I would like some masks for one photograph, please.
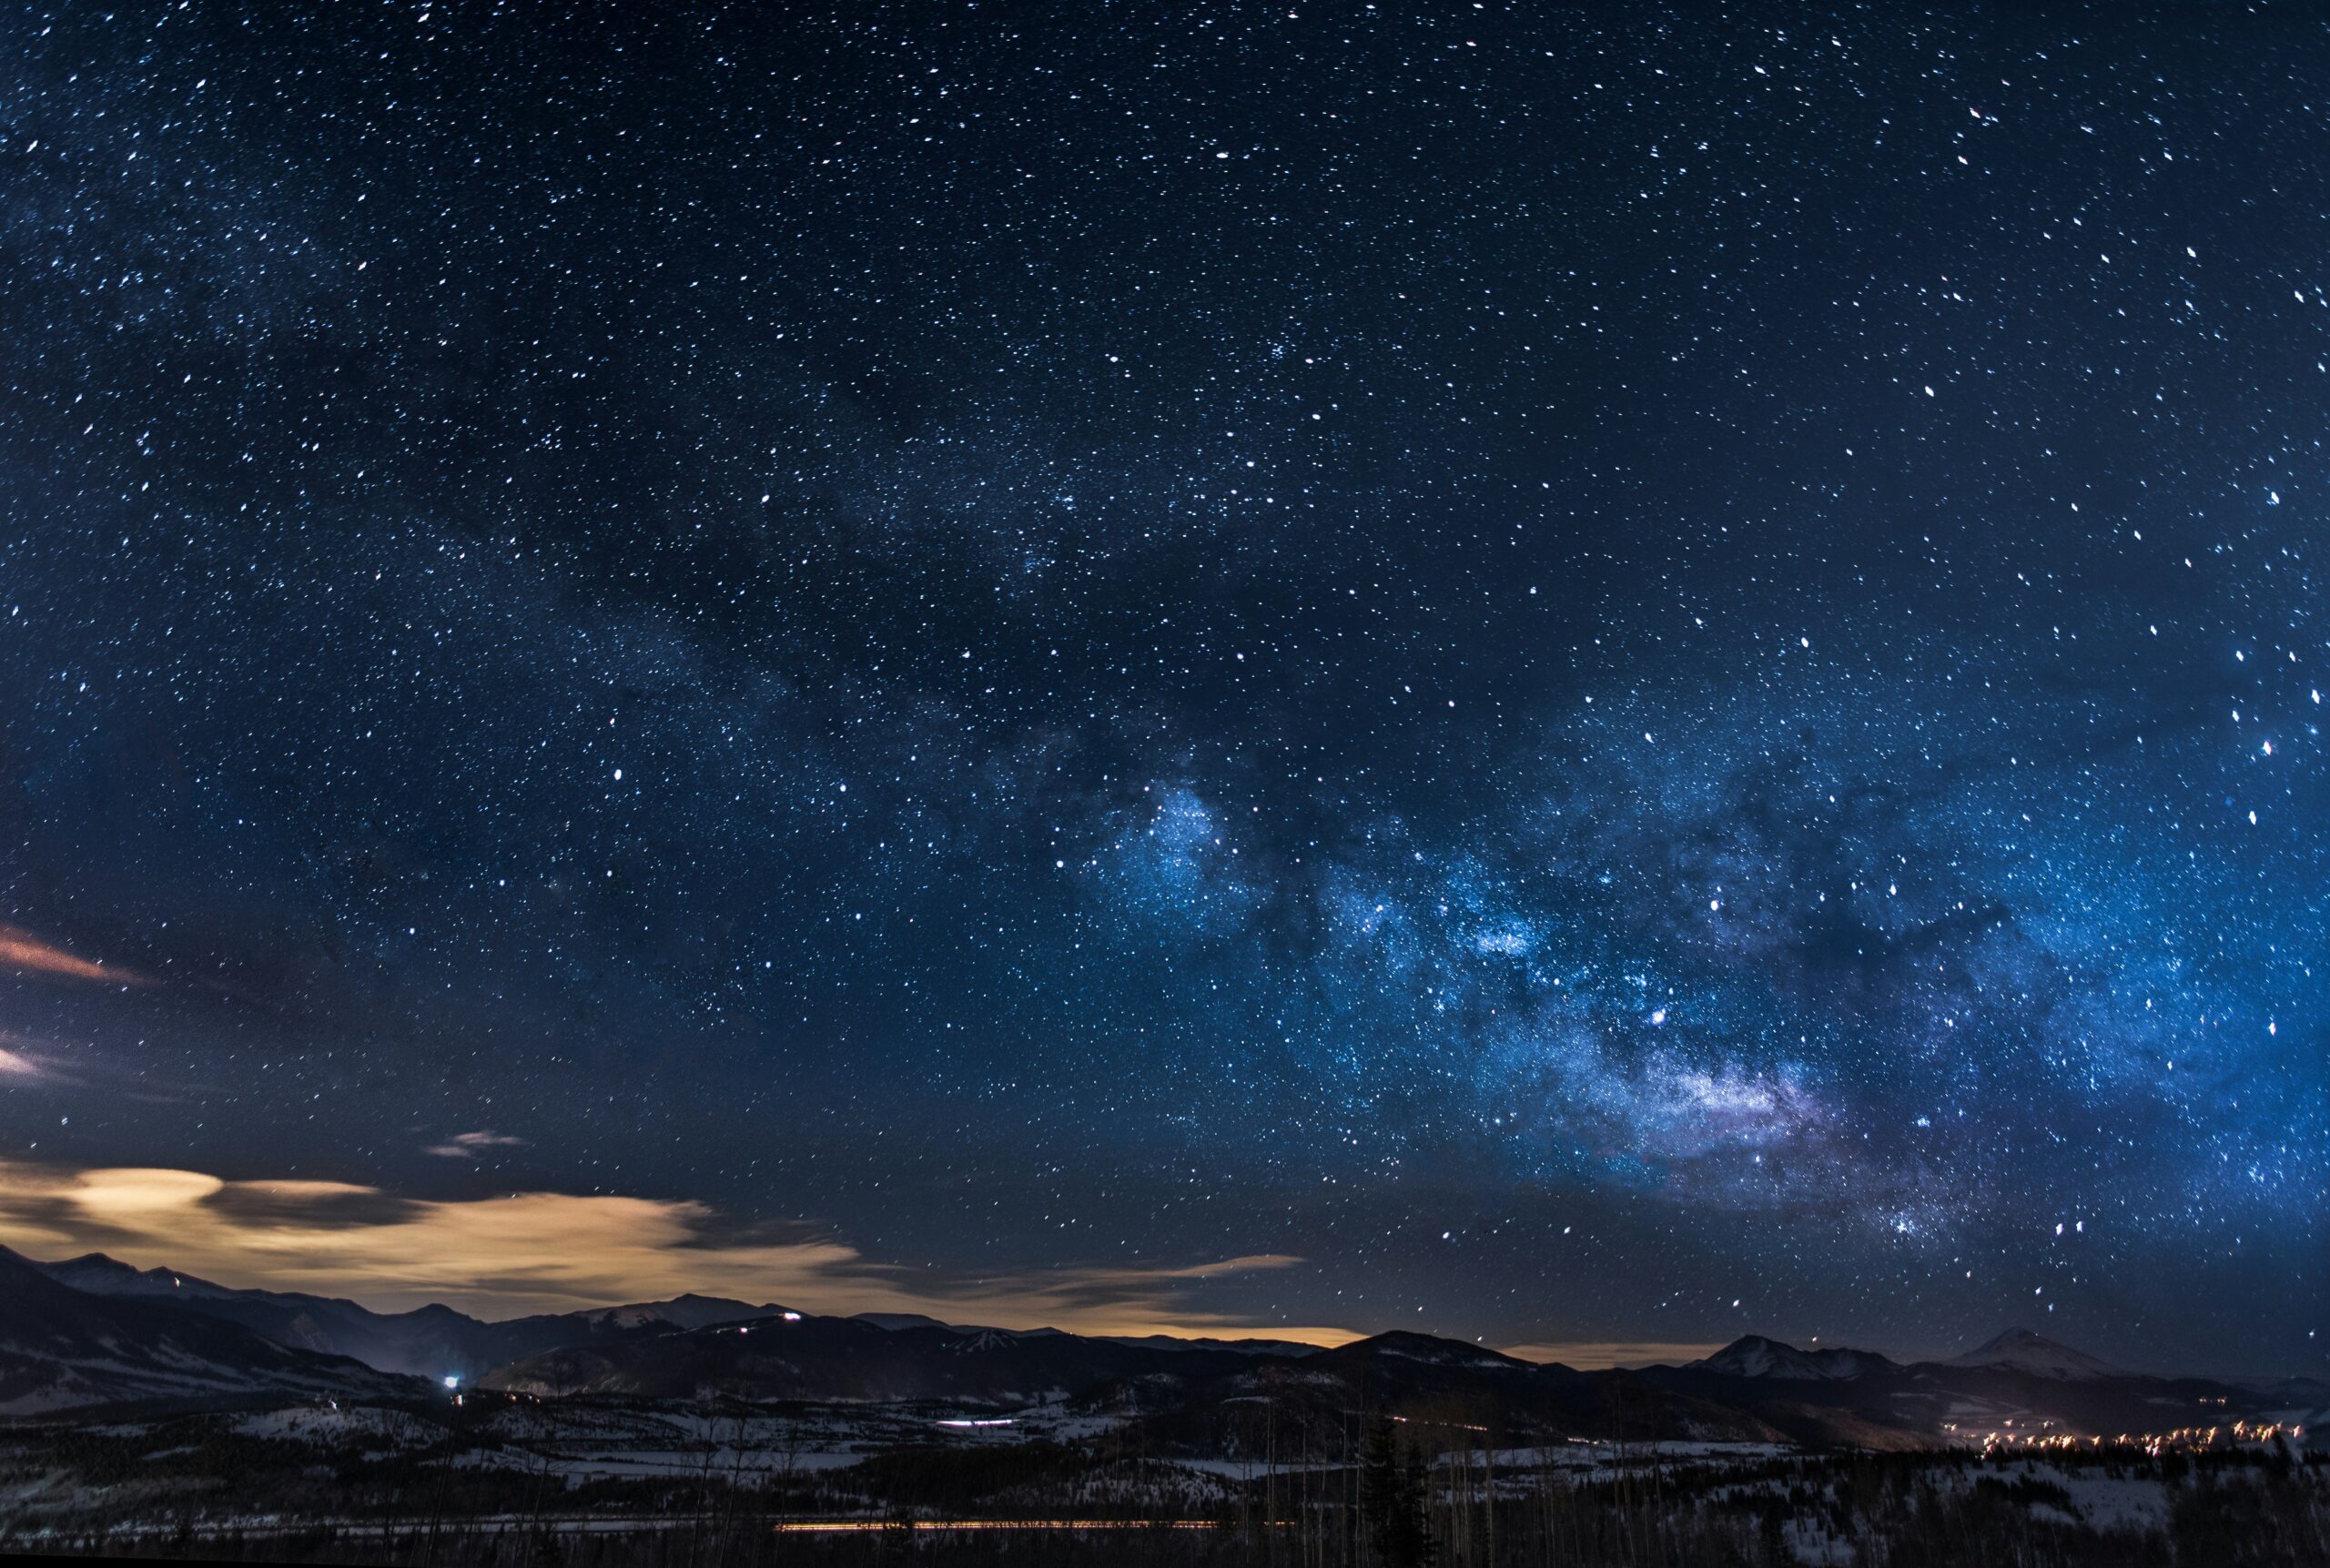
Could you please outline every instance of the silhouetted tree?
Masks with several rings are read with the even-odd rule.
[[[1420,1458],[1403,1456],[1390,1416],[1379,1416],[1370,1431],[1362,1473],[1362,1507],[1378,1560],[1387,1568],[1427,1568],[1435,1559],[1434,1544],[1427,1523],[1425,1472]]]

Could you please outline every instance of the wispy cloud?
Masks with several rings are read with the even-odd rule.
[[[64,1059],[50,1042],[0,1029],[0,1087],[77,1087],[84,1081],[63,1065]]]
[[[527,1140],[519,1137],[496,1133],[489,1129],[456,1134],[446,1141],[427,1147],[424,1152],[442,1158],[476,1158],[481,1151],[501,1148],[523,1147]]]
[[[869,1259],[841,1240],[803,1228],[730,1227],[708,1206],[691,1200],[530,1191],[479,1199],[414,1200],[364,1185],[314,1180],[229,1181],[204,1172],[167,1168],[69,1168],[0,1160],[0,1241],[37,1257],[99,1249],[142,1267],[168,1266],[237,1285],[346,1295],[387,1310],[439,1301],[487,1317],[562,1310],[698,1291],[822,1312],[908,1311],[1009,1327],[1055,1326],[1089,1333],[1256,1334],[1334,1344],[1356,1336],[1338,1328],[1256,1321],[1208,1309],[1203,1299],[1212,1280],[1301,1265],[1302,1259],[1274,1253],[1161,1267],[1096,1267],[978,1278],[943,1278]]]
[[[154,984],[150,977],[131,969],[78,956],[33,933],[15,926],[0,925],[0,967],[55,977],[141,987]]]

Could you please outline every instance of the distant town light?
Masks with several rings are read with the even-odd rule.
[[[461,1380],[458,1374],[447,1374],[442,1379],[443,1386],[449,1390],[457,1390]]]

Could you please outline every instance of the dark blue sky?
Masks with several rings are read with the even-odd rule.
[[[1009,6],[237,6],[25,10],[1,65],[0,906],[22,960],[0,986],[0,1126],[22,1239],[107,1239],[42,1184],[111,1166],[352,1184],[394,1208],[545,1191],[701,1204],[701,1239],[816,1235],[934,1296],[1128,1268],[1190,1321],[1430,1329],[1509,1344],[1710,1343],[1749,1330],[1920,1351],[2025,1322],[2114,1360],[2243,1370],[2321,1368],[2330,1181],[2319,567],[2330,369],[2330,34],[2302,8],[1947,9],[1109,6],[1061,22]],[[79,979],[58,955],[101,959],[148,984]]]

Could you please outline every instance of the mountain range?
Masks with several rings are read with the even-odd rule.
[[[2330,1430],[2330,1385],[2303,1377],[2265,1384],[2133,1374],[2019,1328],[1951,1360],[1900,1363],[1876,1352],[1744,1337],[1699,1361],[1626,1371],[1583,1371],[1426,1335],[1392,1331],[1327,1351],[1283,1341],[1113,1338],[951,1324],[907,1313],[830,1317],[703,1295],[491,1323],[441,1306],[382,1314],[339,1298],[229,1288],[165,1269],[141,1270],[98,1254],[43,1264],[0,1249],[0,1415],[39,1418],[72,1409],[442,1397],[441,1379],[534,1399],[691,1400],[710,1392],[741,1399],[945,1405],[997,1414],[1048,1402],[1140,1419],[1165,1436],[1219,1429],[1231,1407],[1258,1398],[1315,1408],[1305,1418],[1340,1421],[1357,1408],[1412,1411],[1417,1418],[1504,1432],[1914,1448],[2005,1433],[2133,1434],[2263,1418]]]
[[[1640,1375],[1659,1386],[1729,1406],[1766,1421],[1798,1442],[1897,1448],[2000,1434],[2132,1435],[2223,1425],[2240,1418],[2296,1423],[2317,1434],[2330,1422],[2330,1383],[2305,1377],[2262,1382],[2140,1375],[2018,1327],[1949,1361],[1900,1363],[1875,1352],[1841,1349],[1807,1351],[1758,1336],[1744,1337],[1704,1360],[1676,1367],[1646,1367]]]
[[[316,1400],[408,1397],[420,1389],[414,1380],[378,1370],[356,1360],[284,1344],[235,1322],[187,1310],[171,1302],[96,1295],[68,1287],[15,1255],[0,1249],[0,1413],[37,1415],[80,1407],[123,1405],[162,1407]]]
[[[379,1313],[350,1300],[294,1292],[234,1289],[160,1267],[143,1270],[97,1252],[55,1263],[34,1262],[0,1247],[0,1254],[72,1289],[107,1298],[167,1301],[189,1312],[240,1325],[279,1344],[354,1359],[380,1371],[470,1382],[496,1367],[551,1350],[784,1312],[785,1308],[690,1294],[666,1300],[488,1322],[436,1303],[401,1313]]]

